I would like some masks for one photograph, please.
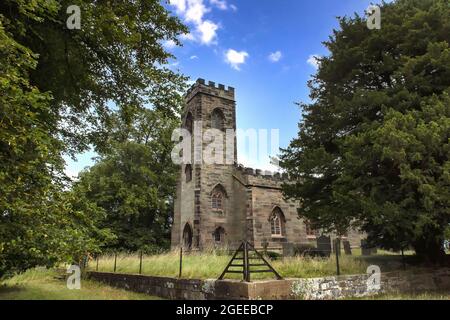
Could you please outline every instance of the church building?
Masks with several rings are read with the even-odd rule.
[[[224,151],[233,158],[233,163],[211,164],[191,162],[181,166],[175,202],[171,242],[173,248],[180,246],[194,250],[201,250],[213,247],[227,247],[232,249],[238,246],[241,241],[248,240],[257,248],[267,248],[271,250],[282,251],[289,247],[308,244],[315,244],[318,231],[312,229],[307,222],[299,218],[297,209],[301,208],[300,203],[286,200],[282,197],[281,186],[285,177],[278,174],[266,174],[260,170],[245,168],[237,164],[236,137],[231,150]],[[224,132],[228,129],[236,130],[236,112],[235,89],[211,82],[206,83],[204,79],[198,79],[185,96],[185,105],[182,116],[182,127],[193,133],[195,124],[200,124],[202,132],[214,128]],[[352,246],[360,246],[361,234],[351,230],[346,236]],[[207,144],[202,141],[202,148]],[[193,161],[195,156],[193,151]]]

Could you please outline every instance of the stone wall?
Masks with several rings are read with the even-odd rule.
[[[119,288],[175,300],[254,300],[258,299],[271,300],[305,299],[312,300],[337,299],[368,296],[381,293],[390,293],[434,291],[450,291],[450,269],[436,269],[411,272],[396,272],[381,274],[380,290],[369,290],[367,283],[369,275],[355,275],[305,279],[294,279],[261,281],[248,283],[234,280],[198,280],[180,279],[139,275],[96,272],[88,272],[88,277]]]
[[[87,275],[89,279],[101,282],[119,288],[135,292],[147,294],[173,300],[245,300],[249,298],[249,284],[244,282],[236,281],[197,280],[195,279],[180,279],[130,274],[124,274],[100,272],[88,272]]]
[[[300,299],[315,300],[336,299],[367,296],[384,293],[408,293],[430,291],[446,291],[450,290],[450,269],[437,269],[435,270],[430,270],[411,272],[394,272],[381,274],[379,290],[372,289],[368,289],[368,275],[356,275],[293,280],[291,286],[292,295]]]

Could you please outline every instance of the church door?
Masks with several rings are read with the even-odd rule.
[[[193,234],[192,229],[188,223],[186,223],[186,224],[183,231],[183,244],[184,248],[190,250],[192,246],[192,240]]]

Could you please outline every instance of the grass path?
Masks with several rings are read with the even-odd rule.
[[[155,300],[159,298],[118,289],[97,282],[81,279],[81,290],[69,290],[66,286],[66,282],[57,278],[58,274],[53,270],[49,270],[41,268],[29,269],[24,273],[0,282],[0,300]]]

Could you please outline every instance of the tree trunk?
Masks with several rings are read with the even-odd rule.
[[[445,260],[445,252],[442,245],[443,241],[439,239],[422,239],[417,241],[413,244],[415,251],[417,255],[423,262],[431,264],[442,264]]]

